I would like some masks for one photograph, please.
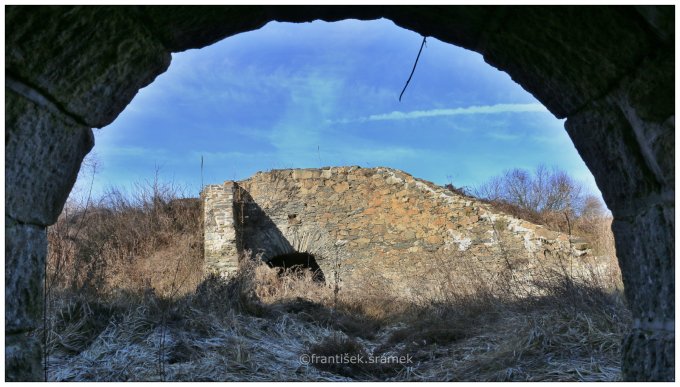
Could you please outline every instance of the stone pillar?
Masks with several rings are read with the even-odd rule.
[[[221,274],[229,274],[234,272],[238,269],[237,226],[234,216],[234,196],[239,186],[235,182],[228,181],[221,185],[210,185],[205,187],[202,193],[202,198],[204,202],[204,251],[206,272],[215,272]]]
[[[77,123],[45,99],[36,91],[17,81],[7,79],[6,97],[5,196],[5,259],[5,368],[7,381],[36,381],[44,378],[41,362],[41,338],[35,335],[36,328],[42,325],[44,272],[47,249],[46,226],[55,222],[75,181],[81,161],[94,144],[91,129]]]
[[[5,363],[7,380],[41,380],[39,340],[32,332],[41,323],[42,307],[42,287],[46,254],[46,226],[55,222],[75,181],[82,160],[93,146],[92,127],[101,127],[110,124],[140,89],[148,84],[169,66],[171,55],[141,20],[136,7],[74,6],[6,6],[5,13],[7,42],[5,53],[6,94],[5,195],[6,222],[5,311],[6,333]]]
[[[612,225],[616,240],[616,247],[625,283],[626,297],[634,318],[632,329],[624,341],[622,370],[624,379],[631,381],[674,381],[674,209],[672,204],[656,204],[640,210],[637,214],[617,217]]]
[[[675,148],[674,101],[673,89],[675,64],[671,50],[668,55],[645,60],[641,65],[636,78],[624,82],[618,91],[609,98],[619,109],[628,122],[638,145],[639,156],[648,169],[648,175],[657,184],[653,185],[641,185],[643,190],[631,191],[627,207],[614,209],[615,219],[612,226],[616,239],[616,246],[626,287],[626,295],[635,318],[632,330],[625,340],[623,348],[623,375],[625,380],[640,381],[674,381],[675,362],[674,320],[675,302],[675,279],[674,202],[675,196],[674,175]]]
[[[622,369],[624,380],[639,381],[674,381],[674,192],[674,133],[673,62],[672,53],[667,58],[644,62],[635,75],[622,81],[617,89],[569,118],[565,125],[579,152],[593,173],[606,201],[614,216],[612,227],[615,236],[617,253],[623,277],[626,297],[634,319],[632,330],[624,340]]]
[[[47,244],[45,226],[22,224],[9,217],[5,217],[5,258],[5,359],[6,381],[36,381],[43,380],[43,368],[41,362],[41,337],[37,337],[35,329],[41,325],[43,291],[42,286]]]

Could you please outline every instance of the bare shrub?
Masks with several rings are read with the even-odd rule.
[[[550,170],[543,165],[539,165],[532,174],[526,170],[516,168],[505,171],[501,176],[494,177],[472,190],[475,196],[491,201],[500,201],[513,204],[523,209],[538,213],[547,212],[562,212],[569,209],[579,211],[583,206],[583,188],[565,172],[556,168]]]
[[[557,231],[583,233],[590,235],[587,227],[570,229],[568,222],[583,218],[590,219],[602,218],[607,216],[605,207],[599,198],[586,192],[583,186],[571,177],[564,171],[557,168],[549,169],[543,165],[539,165],[533,172],[517,168],[507,170],[501,175],[493,177],[471,190],[472,195],[488,203],[502,211],[537,224],[545,225]]]
[[[613,233],[611,229],[612,218],[599,197],[586,193],[583,187],[565,172],[556,168],[551,170],[541,165],[532,172],[516,168],[505,171],[502,175],[493,177],[472,190],[473,195],[500,211],[531,222],[545,226],[553,230],[569,234],[571,240],[580,243],[585,243],[591,254],[599,258],[601,267],[608,267],[608,275],[620,281],[620,271],[618,267]]]

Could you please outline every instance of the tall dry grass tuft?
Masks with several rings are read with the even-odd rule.
[[[46,376],[54,367],[50,362],[50,349],[62,353],[65,348],[78,354],[97,337],[103,334],[117,314],[105,312],[102,308],[128,304],[150,306],[155,312],[154,319],[148,321],[158,326],[159,331],[156,367],[160,380],[164,380],[166,330],[173,299],[192,292],[203,278],[201,203],[196,199],[184,198],[180,188],[170,183],[160,183],[157,175],[153,180],[136,184],[129,193],[112,187],[98,201],[88,197],[84,204],[69,202],[56,224],[48,229],[48,251],[45,301],[46,317],[43,329],[46,333],[45,358]],[[135,299],[142,296],[145,301],[154,300],[151,304]]]
[[[202,227],[201,204],[198,199],[182,198],[181,189],[174,185],[160,182],[156,179],[142,184],[136,184],[130,194],[112,187],[98,201],[88,201],[87,206],[69,206],[61,215],[55,225],[48,228],[48,286],[52,289],[64,289],[94,292],[101,295],[122,289],[143,291],[152,289],[160,295],[167,295],[191,292],[202,279]]]

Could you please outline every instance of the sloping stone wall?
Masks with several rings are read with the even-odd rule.
[[[205,189],[205,255],[208,270],[226,273],[236,270],[236,256],[246,250],[266,261],[276,256],[296,251],[312,253],[326,275],[333,271],[336,257],[341,266],[343,286],[355,286],[372,273],[377,273],[393,287],[403,291],[407,276],[416,276],[434,254],[441,257],[462,252],[471,257],[492,263],[509,252],[516,258],[525,258],[527,263],[547,252],[573,256],[583,255],[587,251],[575,249],[568,236],[494,210],[489,205],[468,197],[464,197],[398,170],[386,168],[335,167],[320,169],[292,169],[261,172],[246,180],[210,186]]]

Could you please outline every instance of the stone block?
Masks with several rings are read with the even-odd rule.
[[[661,330],[635,329],[629,334],[628,334],[623,344],[623,359],[622,370],[624,380],[631,381],[644,381],[648,382],[652,381],[675,381],[675,366],[674,362],[675,356],[675,342],[674,331],[659,329]]]
[[[655,205],[634,216],[614,220],[612,226],[615,236],[617,254],[622,271],[626,296],[633,316],[645,320],[674,320],[675,271],[674,216],[674,205]]]
[[[594,174],[595,180],[615,218],[623,211],[627,212],[646,205],[644,200],[640,201],[639,198],[647,198],[652,193],[660,193],[663,189],[654,172],[647,165],[634,130],[621,110],[610,102],[601,101],[592,103],[590,107],[567,119],[565,126],[579,153],[591,170],[601,172]]]
[[[314,175],[313,171],[309,170],[293,170],[292,174],[292,178],[297,180],[310,179],[314,177]]]
[[[348,190],[349,190],[350,187],[348,183],[346,182],[342,182],[333,186],[334,191],[338,193],[342,193]]]
[[[33,87],[43,91],[66,111],[80,118],[89,127],[102,127],[111,123],[132,99],[139,89],[151,83],[157,75],[165,71],[170,63],[170,54],[140,21],[133,8],[106,6],[66,6],[34,7],[8,6],[6,10],[6,42],[5,65],[7,74],[26,81]]]
[[[10,333],[28,332],[36,328],[41,324],[44,271],[47,247],[46,227],[18,223],[11,218],[5,217],[5,332]]]
[[[429,235],[431,236],[427,236],[425,239],[426,242],[435,245],[442,245],[444,242],[444,238],[438,235]]]
[[[673,45],[674,41],[674,32],[675,26],[674,9],[672,5],[662,6],[639,5],[635,7],[636,11],[640,14],[657,35],[657,37],[664,41],[666,44]]]
[[[23,333],[5,334],[5,382],[31,382],[44,381],[44,376],[43,367],[41,359],[42,351],[40,339],[33,334]]]
[[[669,52],[659,58],[649,59],[644,61],[634,75],[627,78],[615,92],[608,99],[612,104],[618,107],[629,122],[639,146],[640,152],[647,166],[666,190],[672,190],[674,186],[675,148],[675,132],[674,118],[675,114],[674,81],[674,68],[675,64],[673,53]]]
[[[67,117],[47,109],[11,91],[6,88],[5,117],[6,144],[5,149],[5,201],[6,215],[26,223],[48,225],[54,223],[60,213],[74,183],[82,160],[94,145],[94,139],[91,129],[75,123]]]
[[[613,85],[638,66],[640,60],[656,43],[653,37],[641,23],[631,23],[630,19],[617,14],[619,10],[601,6],[580,7],[566,6],[556,11],[556,7],[510,7],[500,22],[499,27],[480,44],[486,62],[512,75],[513,79],[538,99],[559,119],[569,116],[591,100],[596,99],[610,90]]]

